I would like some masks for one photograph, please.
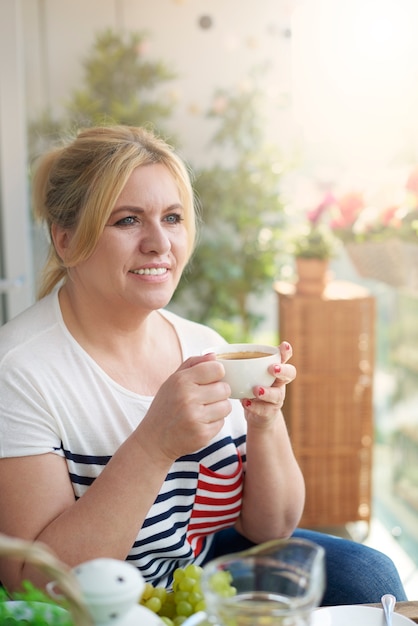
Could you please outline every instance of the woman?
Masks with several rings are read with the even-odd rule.
[[[0,329],[0,532],[46,543],[70,566],[99,556],[130,560],[155,585],[170,585],[173,570],[193,562],[200,564],[221,553],[292,534],[301,516],[304,500],[304,482],[294,457],[281,410],[286,384],[295,377],[295,368],[287,362],[292,353],[289,344],[281,343],[282,366],[271,370],[277,379],[271,388],[254,388],[255,399],[229,400],[229,386],[222,381],[223,367],[212,355],[200,356],[206,347],[224,342],[214,331],[165,311],[193,250],[195,238],[195,215],[191,185],[185,166],[167,144],[141,128],[111,127],[82,131],[73,142],[46,155],[40,162],[33,182],[35,213],[49,228],[51,247],[37,303]],[[404,592],[391,562],[359,545],[371,579],[373,567],[379,567],[383,581],[365,601],[376,601],[376,593],[391,591],[399,596]],[[42,577],[25,562],[1,560],[0,579],[8,588],[17,588],[24,578],[42,585]],[[318,535],[326,543],[328,562],[354,552],[351,543],[334,538]],[[338,604],[338,592],[327,599]],[[354,590],[348,601],[357,601]]]

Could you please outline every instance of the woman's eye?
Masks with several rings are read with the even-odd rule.
[[[134,216],[128,216],[119,220],[114,224],[117,226],[123,226],[127,225],[127,226],[135,224],[137,222],[137,218]]]
[[[175,213],[173,214],[167,215],[165,219],[168,223],[173,224],[177,224],[183,221],[184,218],[179,214]]]

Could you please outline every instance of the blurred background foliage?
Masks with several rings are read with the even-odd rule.
[[[144,32],[130,32],[123,35],[107,29],[97,34],[90,51],[83,61],[83,83],[80,89],[75,90],[66,105],[63,119],[56,119],[49,110],[44,111],[39,118],[31,121],[28,128],[29,142],[29,154],[31,160],[64,136],[74,133],[79,128],[97,125],[118,123],[129,125],[155,127],[159,133],[165,135],[164,123],[173,113],[174,103],[160,97],[159,90],[162,85],[176,78],[177,74],[162,60],[150,61],[145,59],[144,50],[148,35]]]
[[[264,317],[251,310],[250,297],[259,296],[270,288],[277,272],[281,252],[282,230],[284,226],[284,215],[280,189],[282,158],[275,146],[268,145],[264,137],[262,119],[262,94],[254,75],[247,88],[216,92],[208,117],[216,119],[218,125],[211,143],[217,154],[212,166],[197,171],[195,185],[197,197],[201,204],[202,225],[197,249],[173,299],[188,315],[215,328],[231,341],[245,341],[250,339]]]

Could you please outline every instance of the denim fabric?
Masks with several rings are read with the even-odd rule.
[[[382,553],[357,542],[327,534],[308,530],[298,529],[293,533],[294,537],[307,539],[320,545],[325,549],[326,573],[327,582],[324,596],[320,605],[327,606],[349,604],[378,603],[384,593],[392,593],[400,601],[408,600],[395,565],[389,557]],[[231,528],[217,533],[210,551],[207,556],[205,562],[222,555],[244,550],[255,545]]]

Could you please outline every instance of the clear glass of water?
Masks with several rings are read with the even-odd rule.
[[[277,540],[262,544],[246,551],[215,559],[204,566],[202,577],[202,587],[210,623],[223,626],[308,626],[313,610],[320,604],[325,588],[325,569],[323,548],[307,540],[290,538],[286,540]]]

